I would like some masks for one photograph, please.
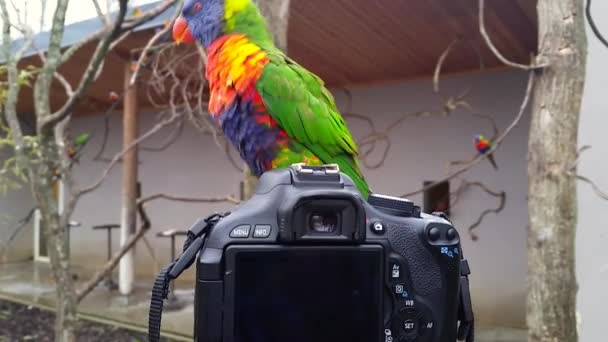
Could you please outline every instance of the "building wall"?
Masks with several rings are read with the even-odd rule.
[[[499,216],[489,215],[479,230],[479,241],[472,242],[466,230],[482,211],[498,204],[496,200],[477,190],[468,191],[452,210],[452,218],[461,230],[465,252],[473,267],[472,285],[477,316],[483,323],[523,327],[526,261],[525,257],[526,197],[527,184],[525,162],[528,115],[495,155],[500,169],[497,173],[486,161],[462,176],[469,180],[480,180],[497,190],[507,190],[508,197],[505,209]],[[391,135],[392,147],[383,168],[363,170],[375,192],[398,195],[418,189],[425,180],[437,180],[443,175],[448,161],[468,159],[474,155],[473,136],[478,133],[491,135],[492,131],[488,122],[461,111],[447,117],[413,118],[394,130]],[[179,140],[164,152],[141,152],[140,174],[144,195],[162,192],[187,196],[219,196],[230,193],[238,194],[240,175],[228,161],[223,150],[218,148],[211,137],[200,135],[188,126]],[[99,190],[83,198],[73,218],[84,223],[83,227],[72,231],[72,249],[77,264],[100,264],[105,258],[105,232],[90,230],[91,225],[120,222],[120,166],[117,166]],[[433,95],[431,81],[423,80],[352,89],[354,112],[368,115],[380,131],[403,113],[421,110],[435,110],[440,107],[440,99]],[[448,95],[458,95],[470,87],[470,103],[481,113],[494,116],[500,128],[505,127],[518,110],[526,82],[525,75],[512,72],[498,72],[481,75],[448,78],[442,84],[442,91]],[[228,209],[230,205],[177,204],[158,200],[148,206],[154,229],[147,237],[162,263],[168,262],[168,241],[157,238],[154,233],[170,228],[187,229],[194,220],[215,210]],[[74,120],[74,133],[84,131],[93,133],[92,140],[78,170],[79,183],[88,184],[102,172],[105,163],[91,161],[102,136],[102,116]],[[120,116],[112,116],[110,143],[106,155],[110,156],[121,148]],[[137,248],[138,274],[151,275],[155,270],[146,248],[142,244]],[[366,125],[357,120],[348,120],[354,134],[358,138],[366,133]],[[144,145],[153,146],[163,142],[171,130],[164,130]],[[347,108],[346,98],[340,90],[334,90],[339,106]],[[153,114],[144,114],[142,120],[148,128],[154,120]],[[190,284],[193,272],[189,272],[181,281],[182,286]],[[422,196],[413,196],[412,200],[422,204]],[[118,231],[114,235],[114,248],[118,247]],[[372,155],[372,161],[377,160],[379,151]]]
[[[608,286],[608,227],[608,202],[599,198],[588,184],[578,183],[578,201],[579,207],[577,237],[577,277],[579,288],[577,301],[580,317],[580,341],[591,342],[606,340],[605,325],[608,314],[608,294],[605,290]],[[608,139],[606,135],[608,104],[606,100],[606,85],[608,81],[608,49],[599,42],[588,28],[589,50],[586,81],[579,131],[579,146],[591,145],[592,149],[585,153],[579,165],[578,173],[594,180],[601,189],[608,190],[608,165],[606,158],[608,147]],[[593,14],[599,29],[608,37],[608,1],[593,1]]]

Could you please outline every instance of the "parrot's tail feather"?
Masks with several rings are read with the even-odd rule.
[[[341,155],[334,158],[334,162],[338,164],[341,172],[342,172],[349,176],[353,181],[361,194],[362,194],[363,198],[367,199],[371,191],[360,170],[358,161],[351,156],[345,155]]]
[[[496,171],[497,169],[498,171],[498,167],[493,155],[494,154],[489,154],[487,157],[490,162]]]

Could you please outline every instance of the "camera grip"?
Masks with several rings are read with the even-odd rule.
[[[389,224],[387,229],[389,241],[394,252],[401,255],[406,259],[410,273],[412,285],[416,293],[423,296],[428,296],[441,290],[443,286],[440,268],[429,249],[425,248],[415,228],[404,225],[396,224]]]

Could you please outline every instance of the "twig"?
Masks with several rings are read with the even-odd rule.
[[[240,203],[233,195],[214,198],[194,198],[171,195],[160,193],[143,198],[138,199],[137,204],[138,212],[142,221],[141,227],[138,232],[130,237],[120,250],[115,253],[111,260],[88,281],[77,293],[77,302],[80,302],[114,269],[121,259],[129,250],[133,248],[138,241],[143,238],[151,226],[151,221],[145,210],[145,204],[158,199],[163,199],[182,202],[207,203],[219,203],[226,202],[236,204]]]
[[[140,149],[144,151],[156,152],[160,152],[165,150],[174,144],[179,138],[182,135],[184,126],[184,120],[180,119],[177,123],[175,128],[169,135],[165,141],[158,146],[141,146]]]
[[[98,17],[103,24],[109,26],[110,24],[109,20],[108,19],[104,14],[99,4],[98,0],[92,0],[93,3]]]
[[[119,12],[112,27],[104,37],[98,44],[96,49],[91,58],[77,88],[62,107],[56,112],[46,117],[43,117],[39,125],[39,131],[44,132],[51,126],[62,120],[67,116],[71,114],[73,109],[80,100],[98,73],[98,69],[103,61],[113,39],[118,35],[127,11],[127,0],[119,0]],[[61,58],[60,51],[57,51],[56,61],[50,57],[45,65],[45,70],[52,68],[54,74],[59,64]],[[51,48],[49,48],[49,55],[51,54]],[[67,0],[59,0],[59,2]]]
[[[240,202],[235,196],[231,195],[226,196],[222,197],[191,197],[172,195],[167,194],[163,193],[159,193],[149,196],[145,197],[139,200],[138,199],[138,203],[144,203],[159,199],[182,202],[193,203],[226,203],[239,204]]]
[[[105,266],[100,270],[80,289],[76,293],[76,302],[79,303],[105,278],[109,275],[119,262],[122,257],[146,234],[151,226],[149,218],[142,203],[138,203],[137,207],[142,221],[141,227],[137,233],[129,237],[129,238],[114,255],[111,260],[107,262]]]
[[[452,49],[460,40],[459,37],[451,42],[439,58],[434,72],[433,83],[433,88],[435,93],[439,93],[439,81],[442,67],[445,61]]]
[[[151,129],[133,142],[119,153],[114,156],[98,180],[88,187],[83,189],[79,191],[78,196],[86,194],[98,188],[103,182],[109,173],[122,157],[132,149],[140,143],[145,140],[159,131],[164,127],[168,125],[178,118],[179,114],[171,117],[163,121],[158,123]]]
[[[409,197],[423,192],[441,183],[449,180],[467,171],[484,159],[498,148],[504,140],[519,123],[524,114],[530,100],[535,79],[535,75],[534,71],[530,71],[525,95],[520,107],[519,111],[511,123],[498,137],[490,149],[484,154],[479,154],[463,166],[452,172],[442,179],[426,186],[416,191],[404,194],[400,197]]]
[[[497,207],[493,209],[487,209],[482,212],[478,217],[476,221],[468,227],[468,231],[473,241],[478,240],[478,236],[474,232],[481,224],[487,215],[492,213],[497,214],[501,212],[504,208],[506,203],[506,198],[507,196],[505,191],[494,191],[490,189],[483,183],[478,181],[472,182],[467,181],[463,180],[458,189],[454,192],[455,198],[451,206],[455,206],[466,190],[471,187],[477,187],[481,189],[486,193],[490,195],[499,199],[499,203]]]
[[[139,58],[136,65],[136,68],[132,76],[129,84],[134,85],[137,78],[141,67],[144,62],[144,60],[148,57],[148,53],[160,37],[168,33],[171,29],[172,25],[167,25],[159,31],[149,40],[144,48],[140,54]],[[174,14],[170,22],[174,22],[181,13],[181,6],[177,6]]]
[[[587,0],[586,11],[586,16],[590,27],[595,35],[598,39],[604,46],[608,48],[608,41],[602,34],[596,24],[594,19],[593,18],[591,10],[591,0]]]
[[[19,233],[30,221],[34,215],[35,212],[37,208],[33,207],[28,213],[27,215],[18,221],[16,226],[13,230],[8,239],[3,243],[4,247],[3,250],[12,242]],[[3,253],[0,253],[0,257],[1,257]]]
[[[534,70],[543,68],[547,66],[547,64],[538,65],[533,63],[530,65],[526,65],[514,62],[508,59],[496,48],[486,30],[484,17],[485,13],[485,0],[479,0],[479,26],[480,32],[484,39],[486,44],[496,57],[504,64],[510,66],[514,68],[525,70]]]
[[[124,92],[119,99],[112,103],[110,107],[104,114],[104,131],[102,139],[102,143],[98,152],[93,158],[94,161],[103,161],[108,162],[112,159],[103,158],[102,156],[106,148],[109,137],[110,129],[110,115],[122,100],[124,95]]]
[[[157,273],[161,270],[161,265],[156,254],[154,249],[149,241],[146,236],[143,236],[142,239],[154,263],[155,268],[153,272]]]
[[[608,193],[607,193],[602,190],[590,179],[586,177],[580,175],[576,175],[577,179],[586,183],[590,185],[595,193],[600,197],[605,200],[608,200]]]

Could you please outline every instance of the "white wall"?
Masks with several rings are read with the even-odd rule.
[[[587,184],[579,183],[578,190],[579,205],[577,239],[577,274],[579,286],[578,305],[581,321],[580,341],[587,342],[604,341],[606,334],[605,330],[608,314],[608,257],[608,202],[600,199]],[[608,138],[606,134],[608,107],[606,100],[608,77],[608,49],[599,42],[588,28],[589,50],[585,90],[579,132],[579,146],[591,145],[592,149],[584,154],[579,167],[579,173],[594,180],[603,190],[608,190],[608,165],[606,158],[608,147]],[[595,20],[604,37],[608,37],[608,1],[593,1],[593,12]]]
[[[466,231],[484,209],[496,207],[498,201],[478,190],[471,190],[452,210],[451,217],[463,236],[464,254],[470,259],[472,270],[471,283],[477,319],[483,324],[493,324],[509,326],[524,326],[525,303],[526,241],[527,208],[526,204],[527,178],[525,163],[529,117],[527,113],[521,123],[505,141],[495,156],[500,171],[495,172],[489,163],[485,162],[462,176],[468,180],[479,180],[496,190],[507,190],[507,200],[505,209],[499,216],[488,215],[478,232],[479,240],[473,243]],[[492,129],[485,121],[462,112],[457,112],[448,118],[434,117],[408,120],[392,134],[393,147],[384,168],[365,172],[375,192],[399,195],[421,188],[423,181],[440,179],[444,175],[447,162],[453,160],[468,160],[474,153],[473,136],[478,133],[492,135]],[[493,116],[501,129],[509,123],[517,112],[525,91],[526,75],[514,72],[499,72],[482,75],[455,77],[442,81],[441,88],[445,94],[458,95],[470,87],[470,103],[480,113]],[[431,81],[415,81],[404,83],[353,90],[354,111],[367,114],[377,119],[376,124],[381,129],[401,114],[426,109],[435,109],[439,101],[432,93]],[[410,198],[422,205],[422,195]],[[337,93],[339,103],[344,103],[344,98]],[[450,184],[453,190],[459,183],[455,181]]]
[[[484,209],[498,205],[494,199],[476,190],[469,192],[453,210],[453,220],[462,230],[465,252],[471,263],[473,271],[472,280],[477,317],[484,323],[517,326],[523,326],[526,262],[525,256],[526,196],[527,181],[525,163],[528,115],[505,143],[495,156],[500,168],[496,173],[486,161],[464,176],[470,180],[482,180],[495,189],[509,191],[506,209],[499,216],[489,215],[479,231],[480,240],[473,243],[465,230]],[[364,170],[374,191],[382,193],[397,195],[419,188],[424,180],[436,180],[444,174],[446,163],[451,160],[467,159],[474,155],[473,136],[478,133],[491,134],[491,127],[484,121],[463,113],[456,113],[448,118],[426,118],[407,121],[391,135],[393,146],[385,166],[378,170]],[[160,153],[141,152],[141,175],[144,195],[160,192],[192,196],[202,195],[217,196],[229,193],[237,194],[240,175],[228,162],[223,151],[217,148],[211,137],[204,137],[188,127],[180,140],[167,151]],[[447,94],[459,94],[471,86],[470,103],[482,113],[494,116],[500,127],[505,127],[518,110],[526,80],[525,75],[511,72],[502,72],[473,76],[456,77],[443,81],[442,90]],[[88,227],[99,223],[118,222],[120,211],[120,168],[116,168],[101,189],[83,199],[77,209],[74,219],[83,222],[85,226],[74,231],[72,242],[73,254],[79,263],[99,263],[105,256],[105,233],[91,231]],[[432,94],[431,82],[427,80],[353,89],[354,111],[370,115],[380,130],[402,113],[425,109],[435,109],[440,101]],[[231,207],[226,205],[177,204],[160,201],[150,205],[150,212],[155,231],[171,228],[186,229],[197,217],[208,214],[213,210]],[[78,172],[82,183],[86,184],[98,176],[104,167],[103,163],[89,161],[101,138],[102,116],[74,120],[74,133],[85,131],[95,133]],[[107,156],[119,150],[121,141],[120,128],[120,115],[112,117],[112,135]],[[149,274],[154,271],[144,247],[138,247],[138,273]],[[162,261],[168,260],[168,244],[149,233],[148,238],[153,244]],[[351,121],[353,133],[357,136],[365,133],[361,122]],[[145,145],[152,145],[163,140],[170,130],[166,130]],[[340,91],[335,91],[338,103],[345,106],[345,98]],[[144,121],[153,122],[152,114],[145,114]],[[422,198],[417,196],[412,199],[421,204]],[[116,249],[118,236],[116,231],[114,244]]]

